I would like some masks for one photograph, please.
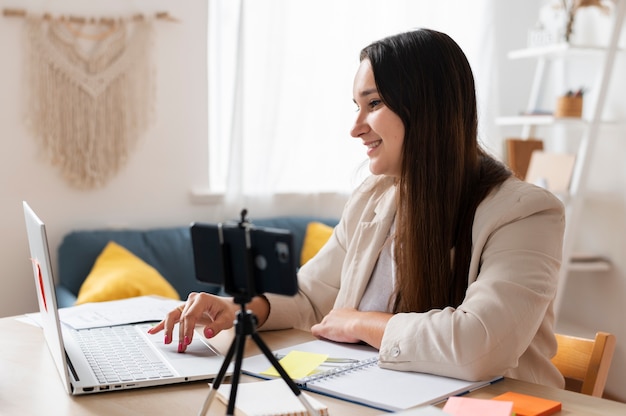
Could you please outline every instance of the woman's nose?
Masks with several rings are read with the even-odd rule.
[[[350,133],[352,137],[358,138],[369,130],[367,123],[366,123],[361,115],[358,115],[352,128]]]

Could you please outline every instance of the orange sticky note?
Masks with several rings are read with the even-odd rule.
[[[548,416],[561,410],[561,403],[556,401],[540,398],[539,397],[512,392],[508,392],[501,395],[494,397],[493,400],[509,401],[513,402],[513,410],[517,416]]]
[[[513,409],[513,402],[503,401],[497,401],[486,399],[481,399],[458,396],[451,396],[447,401],[442,410],[452,416],[483,416],[487,415],[492,416],[511,416]]]
[[[297,351],[290,351],[287,355],[278,361],[292,379],[300,379],[310,374],[321,364],[328,358],[328,354],[322,354]],[[260,374],[274,376],[279,376],[279,374],[273,366]]]

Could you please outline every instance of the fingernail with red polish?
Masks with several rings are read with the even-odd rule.
[[[212,338],[214,335],[214,331],[210,328],[206,328],[204,332],[206,337],[208,338]]]
[[[184,343],[185,345],[189,345],[190,344],[190,340],[188,336],[185,336],[184,339]]]
[[[181,342],[179,342],[178,347],[178,351],[179,353],[183,352],[183,343]]]
[[[170,336],[166,334],[164,337],[164,342],[165,344],[169,344],[171,341],[170,337],[168,337]]]

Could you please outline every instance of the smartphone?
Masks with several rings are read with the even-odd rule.
[[[265,293],[269,293],[292,296],[298,292],[296,259],[293,252],[293,234],[288,230],[255,226],[251,224],[242,225],[238,223],[191,223],[191,236],[196,277],[199,281],[223,286],[225,292],[233,296],[253,296]]]

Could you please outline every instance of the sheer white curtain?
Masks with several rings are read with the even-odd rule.
[[[487,108],[493,58],[491,11],[494,0],[445,0],[436,2],[424,0],[240,0],[211,0],[209,10],[209,117],[210,185],[213,191],[225,193],[232,204],[253,203],[276,206],[277,195],[309,198],[313,195],[347,194],[369,173],[364,147],[348,134],[356,112],[352,99],[352,84],[361,48],[373,41],[392,34],[421,27],[426,27],[446,32],[458,42],[468,56],[477,80],[480,109]],[[481,114],[481,119],[494,118]]]

